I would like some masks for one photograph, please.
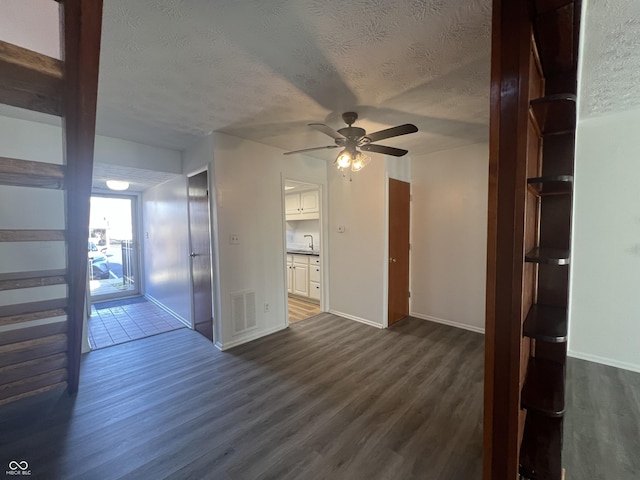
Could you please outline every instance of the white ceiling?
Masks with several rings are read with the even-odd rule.
[[[640,109],[640,0],[584,0],[586,4],[586,15],[583,27],[586,33],[583,37],[581,67],[580,114],[582,118],[629,110]]]
[[[216,130],[289,150],[331,144],[331,139],[305,125],[310,122],[324,122],[336,129],[343,126],[340,113],[355,109],[361,116],[356,125],[372,131],[403,123],[416,123],[421,133],[379,142],[404,148],[416,155],[483,141],[488,139],[491,0],[264,0],[105,0],[97,125],[99,134],[177,149],[186,149],[196,138]],[[640,4],[637,0],[588,0],[584,39],[580,101],[582,117],[640,107],[640,95],[636,95],[640,77]],[[1,0],[0,37],[24,45],[13,37],[27,37],[30,48],[55,54],[55,38],[39,48],[33,46],[43,40],[32,32],[48,32],[58,23],[50,8],[51,0]],[[331,158],[336,152],[319,151],[318,158]]]

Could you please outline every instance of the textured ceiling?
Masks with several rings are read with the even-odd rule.
[[[110,191],[106,185],[106,180],[112,180],[127,181],[130,185],[126,192],[142,192],[148,188],[165,182],[179,175],[169,173],[129,167],[124,167],[107,164],[94,163],[92,188],[94,192],[99,191]]]
[[[403,123],[416,123],[421,133],[379,143],[408,148],[413,153],[429,152],[485,140],[488,134],[490,35],[490,0],[221,0],[214,2],[206,0],[105,0],[98,111],[98,131],[105,135],[181,149],[190,145],[195,138],[215,130],[290,150],[329,144],[333,141],[305,125],[318,120],[340,129],[342,112],[355,109],[361,116],[356,125],[372,131]]]
[[[582,49],[580,108],[581,118],[640,108],[640,20],[640,0],[586,0],[585,34]]]

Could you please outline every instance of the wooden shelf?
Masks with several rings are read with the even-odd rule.
[[[564,415],[565,409],[565,401],[564,384],[565,374],[564,365],[552,361],[533,357],[530,359],[528,367],[527,374],[521,396],[521,401],[522,407],[540,414],[551,417],[560,417]]]
[[[532,250],[526,254],[525,259],[526,262],[543,264],[554,265],[568,265],[570,262],[570,254],[569,250],[539,247]]]
[[[520,473],[525,479],[546,480],[562,480],[562,463],[561,459],[563,420],[559,418],[546,417],[530,412],[527,416],[520,453]]]
[[[573,175],[558,175],[556,176],[529,178],[527,182],[530,189],[535,194],[539,196],[560,195],[568,195],[572,194],[573,188]]]
[[[523,327],[523,335],[527,337],[551,343],[562,343],[567,341],[568,330],[567,325],[567,309],[562,307],[557,307],[533,304],[526,317]]]
[[[548,135],[555,135],[575,132],[576,126],[576,96],[573,94],[555,94],[536,99],[530,102],[530,109],[543,136]]]
[[[578,37],[577,32],[579,28],[580,14],[580,8],[575,1],[567,2],[560,0],[536,0],[537,15],[534,21],[534,30],[540,58],[546,77],[562,72],[568,72],[575,78],[577,66],[578,48]]]
[[[539,14],[550,12],[574,3],[575,0],[535,0],[535,5],[536,13]]]

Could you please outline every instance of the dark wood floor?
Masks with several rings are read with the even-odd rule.
[[[0,463],[6,466],[10,460],[27,460],[34,478],[59,479],[188,479],[479,479],[481,467],[482,376],[483,338],[480,334],[409,318],[388,330],[380,330],[325,313],[292,325],[289,329],[224,353],[217,351],[201,336],[185,329],[92,352],[84,358],[80,392],[74,400],[62,394],[54,404],[10,405],[0,410]]]
[[[480,480],[482,452],[481,437],[483,336],[417,319],[406,319],[388,330],[380,330],[326,314],[296,323],[286,330],[222,354],[201,336],[185,329],[92,352],[84,358],[80,394],[75,398],[59,395],[0,408],[0,473],[12,461],[28,461],[33,478],[56,479],[308,479],[399,479]],[[570,358],[568,365],[568,403],[565,427],[564,460],[568,480],[638,480],[640,469],[640,375]]]
[[[569,358],[567,368],[567,412],[565,418],[563,458],[567,471],[567,480],[640,480],[640,374],[590,362]]]

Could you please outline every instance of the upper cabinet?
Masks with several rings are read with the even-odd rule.
[[[319,202],[319,190],[310,190],[305,192],[286,194],[285,197],[285,212],[287,221],[298,220],[303,220],[318,219],[320,207]]]

